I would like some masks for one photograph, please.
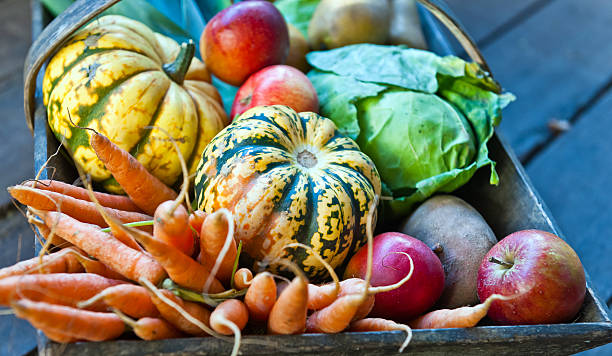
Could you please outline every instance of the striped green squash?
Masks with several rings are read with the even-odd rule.
[[[268,262],[277,257],[288,257],[300,266],[312,280],[319,280],[328,275],[322,265],[310,252],[300,248],[284,248],[288,243],[299,242],[310,246],[335,268],[341,265],[346,258],[352,256],[366,241],[366,219],[375,196],[380,194],[381,182],[373,162],[361,151],[353,140],[339,133],[331,120],[310,112],[298,113],[285,106],[260,106],[249,110],[218,134],[205,149],[197,170],[195,185],[197,206],[208,213],[224,207],[233,212],[236,222],[236,238],[243,242],[244,252],[257,261]]]
[[[43,98],[47,111],[49,126],[59,140],[64,142],[75,162],[110,191],[119,192],[120,187],[89,145],[90,131],[75,126],[92,128],[103,134],[120,147],[133,155],[154,175],[169,186],[182,174],[178,156],[168,134],[175,139],[184,158],[188,161],[190,172],[194,173],[202,151],[215,134],[229,123],[217,91],[210,83],[211,78],[204,64],[194,57],[194,44],[179,45],[175,41],[151,30],[142,23],[121,16],[109,15],[97,19],[74,34],[49,62],[43,80]]]

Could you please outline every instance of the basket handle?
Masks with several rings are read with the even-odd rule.
[[[116,3],[121,0],[78,0],[73,3],[62,13],[55,18],[42,32],[30,47],[25,60],[24,67],[24,110],[28,127],[33,133],[34,125],[34,115],[36,108],[36,102],[35,97],[37,76],[43,65],[49,57],[55,53],[73,33],[85,24],[105,10]]]
[[[436,17],[451,33],[459,42],[470,58],[477,63],[486,71],[491,75],[490,67],[488,65],[481,52],[474,41],[459,22],[459,21],[445,11],[444,6],[440,0],[416,0],[420,3]]]

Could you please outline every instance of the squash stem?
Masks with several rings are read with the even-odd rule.
[[[165,73],[175,82],[180,85],[184,82],[184,78],[191,63],[193,57],[195,53],[195,45],[193,41],[189,39],[189,42],[181,44],[180,51],[176,58],[174,62],[165,64],[162,67]]]

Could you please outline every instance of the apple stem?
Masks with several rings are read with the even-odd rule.
[[[195,45],[191,39],[189,42],[181,44],[180,52],[178,54],[174,62],[165,64],[162,67],[165,73],[175,82],[180,85],[184,82],[184,78],[191,63],[193,57],[195,53]]]
[[[498,264],[509,268],[512,267],[514,266],[512,265],[514,264],[503,261],[502,261],[494,257],[491,257],[487,260],[490,262]]]

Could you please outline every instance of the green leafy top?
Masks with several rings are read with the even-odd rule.
[[[321,114],[333,120],[341,132],[356,140],[362,150],[373,159],[381,175],[386,193],[394,198],[384,202],[385,218],[396,219],[408,215],[414,204],[425,199],[437,191],[449,192],[466,183],[480,167],[491,165],[491,184],[497,184],[498,178],[493,161],[488,158],[487,142],[492,137],[494,128],[501,119],[501,109],[515,98],[510,94],[502,94],[499,85],[476,65],[453,56],[440,57],[430,52],[402,47],[363,44],[339,48],[331,51],[312,52],[306,57],[314,69],[308,75],[319,95]]]
[[[286,21],[296,27],[303,34],[305,38],[308,38],[308,25],[317,6],[321,0],[276,0],[274,4],[284,16]]]

